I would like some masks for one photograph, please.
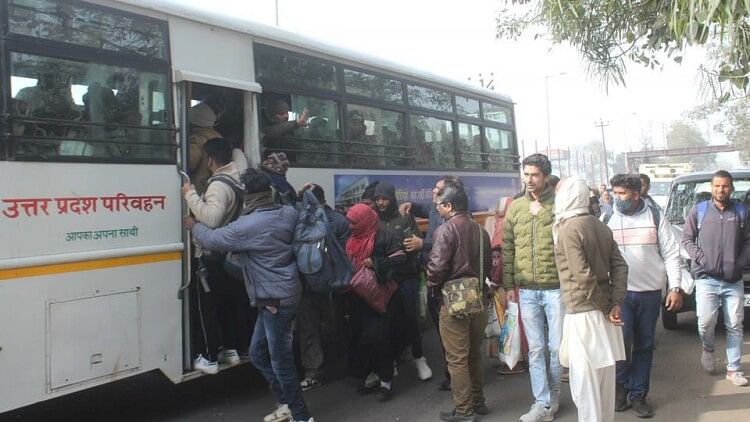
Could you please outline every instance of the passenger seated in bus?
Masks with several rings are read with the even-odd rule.
[[[367,127],[364,119],[361,113],[357,110],[353,110],[349,112],[347,123],[347,129],[348,139],[351,144],[350,149],[354,156],[353,161],[354,166],[375,167],[384,165],[383,159],[384,149],[376,145],[381,144],[375,136],[367,134]]]
[[[203,340],[198,349],[202,351],[194,358],[194,369],[209,374],[218,373],[218,362],[234,365],[240,362],[239,350],[246,351],[249,346],[247,316],[250,307],[247,298],[243,281],[229,276],[224,270],[224,254],[204,249],[197,242],[194,250],[198,263],[198,276],[206,278],[192,284],[197,289],[199,325],[203,332],[196,338]],[[243,204],[243,195],[237,194],[237,189],[241,191],[240,174],[232,160],[232,150],[230,141],[222,138],[215,138],[207,141],[204,145],[207,164],[212,176],[208,181],[207,189],[203,195],[199,195],[194,186],[187,183],[182,187],[183,196],[191,212],[197,220],[212,229],[225,226],[236,219],[240,214]]]
[[[28,87],[21,89],[14,98],[23,101],[27,104],[27,116],[59,119],[64,120],[74,120],[80,117],[80,113],[76,110],[76,106],[72,97],[71,84],[72,76],[64,74],[59,66],[51,66],[39,73],[36,86]]]
[[[207,156],[203,147],[209,139],[223,138],[214,128],[216,120],[216,115],[210,107],[205,103],[200,103],[191,108],[189,114],[189,120],[191,128],[189,143],[188,159],[189,173],[198,193],[203,193],[206,189],[206,183],[211,174],[208,167]]]
[[[265,117],[262,131],[266,136],[277,137],[286,137],[293,136],[297,129],[308,126],[308,118],[310,114],[309,110],[305,108],[296,120],[289,120],[289,114],[290,108],[287,102],[281,98],[277,98],[268,103],[265,108]]]
[[[275,200],[282,205],[295,205],[297,201],[297,192],[287,180],[286,176],[289,166],[289,160],[284,152],[272,152],[267,154],[261,166],[261,171],[267,175],[270,179],[275,192]]]

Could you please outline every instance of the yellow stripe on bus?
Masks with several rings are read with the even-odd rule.
[[[40,276],[101,269],[125,266],[146,264],[166,261],[179,260],[182,258],[182,251],[171,252],[145,255],[139,255],[115,258],[110,258],[76,262],[26,267],[0,270],[0,280],[7,280],[20,278]]]

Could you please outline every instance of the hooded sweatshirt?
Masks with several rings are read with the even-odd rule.
[[[395,187],[390,182],[378,182],[374,190],[373,197],[375,199],[381,197],[389,199],[390,203],[387,209],[383,211],[377,210],[378,215],[382,225],[392,232],[403,243],[404,239],[413,235],[417,236],[421,238],[422,235],[413,216],[409,214],[405,215],[401,215],[398,210]],[[393,277],[397,282],[417,278],[419,273],[418,268],[419,257],[420,253],[418,251],[408,253],[406,262],[394,268]]]
[[[573,176],[563,180],[556,196],[554,229],[555,235],[555,257],[560,280],[561,298],[567,313],[578,313],[599,310],[607,314],[613,306],[621,304],[625,296],[628,273],[628,266],[622,256],[609,228],[588,212],[589,192],[585,180],[579,176]]]

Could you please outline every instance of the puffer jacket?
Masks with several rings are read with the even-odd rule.
[[[469,214],[465,212],[460,212],[448,218],[442,225],[438,227],[433,235],[433,243],[427,266],[427,273],[428,285],[433,292],[439,291],[447,280],[465,277],[480,277],[480,234],[483,243],[484,261],[484,269],[483,273],[486,277],[490,277],[491,265],[491,252],[489,236],[483,228],[473,221]]]
[[[246,288],[251,302],[255,306],[297,306],[301,297],[302,288],[299,278],[293,246],[294,230],[298,220],[298,211],[290,206],[275,206],[258,209],[240,217],[229,225],[213,230],[202,224],[196,224],[193,228],[193,236],[204,247],[213,251],[223,251],[244,252],[240,256]]]
[[[554,220],[554,193],[548,187],[540,197],[541,207],[536,215],[532,215],[529,208],[534,200],[529,193],[524,196],[513,201],[508,209],[504,223],[503,270],[503,283],[506,290],[512,290],[517,287],[528,289],[558,289],[560,285],[554,254],[552,227]]]

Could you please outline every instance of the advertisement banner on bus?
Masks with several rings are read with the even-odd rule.
[[[401,203],[406,201],[420,203],[432,202],[432,190],[436,182],[441,178],[443,174],[425,175],[392,175],[358,174],[356,175],[334,175],[334,180],[336,207],[341,210],[345,209],[358,202],[366,186],[376,181],[384,181],[393,184],[396,189],[397,201]],[[500,196],[513,196],[521,190],[520,178],[512,175],[492,176],[461,176],[469,198],[469,207],[471,211],[486,211],[494,208]]]

